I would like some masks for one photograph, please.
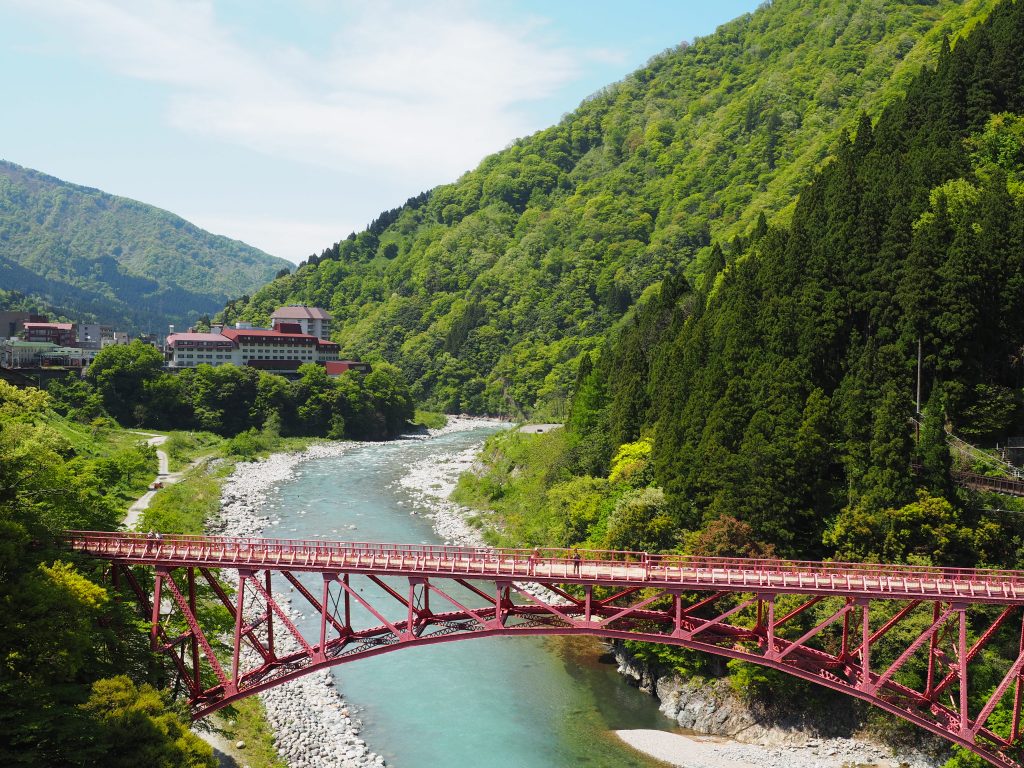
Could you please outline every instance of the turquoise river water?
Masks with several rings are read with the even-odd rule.
[[[643,768],[662,765],[627,747],[611,732],[617,729],[651,728],[671,730],[671,722],[657,711],[655,700],[624,684],[612,665],[597,662],[603,648],[598,641],[580,637],[477,639],[404,650],[333,667],[336,682],[365,725],[360,736],[394,768],[433,768],[437,766],[488,766],[492,768],[554,768],[562,765],[594,768]],[[414,496],[398,482],[412,464],[440,452],[459,452],[481,441],[491,430],[481,429],[433,438],[356,446],[344,456],[311,460],[300,465],[294,478],[280,485],[269,497],[266,510],[276,522],[265,531],[267,536],[415,543],[441,543]],[[358,580],[368,597],[374,589],[364,579]],[[313,619],[309,611],[300,623],[306,631]]]

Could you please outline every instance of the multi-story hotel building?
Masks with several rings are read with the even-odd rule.
[[[281,372],[294,371],[306,362],[322,364],[339,359],[339,345],[335,343],[301,331],[297,324],[280,323],[272,330],[258,329],[242,326],[209,333],[174,333],[166,338],[171,368],[188,368],[203,364],[216,365],[231,364]]]

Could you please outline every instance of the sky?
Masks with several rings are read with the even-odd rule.
[[[718,25],[756,8],[761,0],[589,0],[59,0],[0,0],[0,158],[64,179],[165,208],[214,233],[229,236],[295,262],[320,251],[421,191],[452,181],[515,139],[552,125],[593,92],[624,77],[659,52],[713,31]]]

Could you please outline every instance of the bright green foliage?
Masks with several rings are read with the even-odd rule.
[[[649,438],[644,438],[632,443],[626,443],[620,446],[611,462],[608,480],[613,483],[626,483],[635,487],[644,487],[650,484],[653,479],[650,464],[650,457],[654,442]]]
[[[102,417],[104,413],[103,401],[100,394],[84,380],[71,374],[63,379],[58,379],[49,383],[46,390],[51,399],[51,407],[58,413],[72,420],[87,424],[94,419]]]
[[[430,429],[440,429],[446,426],[448,420],[445,414],[432,411],[428,411],[420,409],[416,409],[411,423]]]
[[[703,653],[678,646],[673,646],[626,640],[624,644],[627,650],[639,659],[657,667],[672,671],[689,678],[707,673],[709,665],[717,664],[718,659]]]
[[[193,429],[227,436],[248,435],[237,440],[235,454],[251,457],[265,448],[254,444],[255,437],[270,424],[274,434],[374,440],[393,438],[402,432],[413,413],[412,399],[402,373],[394,366],[381,360],[365,375],[351,370],[334,379],[326,374],[325,367],[309,363],[299,368],[300,378],[294,381],[249,367],[228,365],[216,366],[202,365],[176,373],[162,372],[162,357],[155,348],[137,341],[129,345],[112,346],[102,350],[88,370],[87,385],[61,385],[56,389],[61,409],[70,414],[85,414],[96,405],[97,394],[108,412],[124,424],[160,429]]]
[[[568,424],[570,445],[601,442],[608,457],[631,436],[608,443],[613,412],[636,412],[630,431],[654,428],[655,481],[665,490],[669,516],[691,531],[703,530],[724,515],[750,527],[754,542],[799,557],[828,556],[841,539],[843,552],[952,561],[981,559],[990,545],[935,531],[935,544],[887,542],[825,532],[831,521],[851,526],[875,525],[887,510],[915,511],[913,455],[926,465],[923,481],[935,494],[951,494],[941,431],[947,418],[957,432],[995,441],[1022,428],[1020,354],[1024,336],[1019,289],[1024,286],[1024,208],[1007,192],[1008,168],[972,167],[984,140],[1024,106],[1024,93],[1007,62],[1020,58],[1020,7],[1006,4],[909,87],[906,99],[892,103],[875,126],[866,118],[800,197],[789,227],[757,228],[734,244],[709,293],[673,302],[648,300],[635,309],[583,381]],[[921,446],[915,450],[910,423],[918,338],[922,340],[924,394],[932,397]],[[632,408],[638,397],[629,389],[593,388],[614,378],[647,379],[647,407]],[[960,72],[984,72],[977,78],[985,110],[957,95]],[[955,503],[948,523],[956,529],[978,528],[976,516]],[[637,346],[635,329],[649,322],[665,332]],[[580,474],[601,474],[611,467],[580,462]],[[649,350],[645,358],[628,352],[636,346]],[[997,154],[1004,166],[1014,151]],[[720,533],[737,530],[731,522]]]
[[[559,464],[564,472],[531,489],[537,517],[551,515],[551,501],[561,489],[599,488],[620,448],[653,433],[654,488],[624,490],[608,481],[606,499],[588,498],[586,510],[613,510],[579,517],[594,520],[589,540],[674,548],[697,554],[859,559],[944,565],[1022,567],[1024,547],[1015,500],[952,489],[944,427],[981,441],[1000,442],[1024,429],[1024,205],[1013,180],[1024,170],[1016,148],[1017,116],[1024,115],[1024,3],[1003,3],[918,78],[873,121],[865,116],[801,193],[788,221],[760,222],[710,256],[706,271],[683,289],[666,280],[631,308],[593,359],[583,358]],[[981,657],[969,692],[973,712],[1018,652],[1016,636]],[[923,609],[906,617],[878,643],[878,665],[894,660],[933,620]],[[922,395],[928,400],[918,443],[913,424],[918,342],[922,347]],[[839,608],[822,604],[794,619],[793,632],[807,631]],[[969,643],[994,617],[980,608],[967,614]],[[759,690],[769,675],[737,667],[742,690]],[[908,684],[923,684],[924,665],[912,659],[896,676]],[[491,496],[500,498],[533,472],[525,461],[505,487],[496,483]],[[885,623],[887,606],[874,606],[871,626]],[[834,625],[821,633],[823,643],[838,640]],[[626,524],[615,515],[628,510]]]
[[[564,546],[586,542],[601,546],[605,543],[607,524],[613,508],[607,480],[582,475],[554,485],[547,492],[545,505],[559,525],[560,537],[551,541]]]
[[[896,509],[875,509],[869,506],[856,506],[844,509],[834,520],[832,525],[825,534],[825,542],[835,548],[837,557],[844,560],[870,562],[911,562],[929,565],[962,562],[962,555],[970,551],[972,532],[960,526],[958,517],[952,505],[944,499],[931,496],[925,491],[920,490],[916,501]]]
[[[218,722],[222,736],[229,742],[245,741],[245,764],[253,768],[289,768],[287,762],[281,758],[274,745],[277,738],[275,731],[270,727],[262,700],[258,697],[253,696],[235,702],[230,709],[230,720]]]
[[[650,286],[683,269],[705,290],[724,265],[723,251],[712,251],[712,238],[725,242],[753,228],[755,238],[768,221],[786,221],[795,194],[863,111],[876,116],[938,50],[942,38],[987,15],[995,0],[915,2],[884,0],[866,2],[777,0],[727,24],[711,35],[662,53],[621,82],[600,91],[555,126],[515,142],[454,182],[413,198],[261,290],[250,299],[229,303],[222,319],[262,321],[282,302],[327,306],[337,316],[337,338],[345,354],[380,355],[409,374],[415,398],[438,410],[519,414],[540,411],[557,416],[565,410],[581,355],[600,349],[607,333]],[[588,459],[607,461],[616,444],[635,440],[647,406],[646,381],[634,367],[606,383],[624,391],[607,416],[611,449],[585,446]],[[646,358],[650,350],[638,345],[621,351],[624,361]]]
[[[176,471],[182,468],[201,455],[212,453],[216,446],[220,445],[221,441],[218,437],[210,433],[177,431],[171,433],[161,447],[168,455],[171,471]]]
[[[134,768],[140,764],[157,768],[206,768],[218,765],[210,746],[190,732],[180,716],[168,711],[167,704],[158,692],[149,685],[136,686],[126,675],[94,682],[89,699],[80,707],[99,724],[95,747],[97,753],[103,755],[102,764],[114,768]]]
[[[32,295],[30,299],[0,291],[0,308],[54,309],[74,319],[90,318],[133,331],[165,330],[169,322],[183,329],[201,314],[216,312],[228,296],[251,291],[271,278],[288,263],[237,241],[210,234],[168,212],[140,203],[70,183],[0,160],[0,239],[5,245],[0,261],[0,284],[9,291]]]
[[[154,347],[135,339],[130,345],[112,345],[101,350],[88,368],[87,379],[95,388],[108,412],[121,423],[138,424],[145,421],[144,393],[147,384],[161,376],[164,356]]]
[[[220,484],[216,478],[209,476],[203,467],[189,473],[182,482],[167,486],[154,496],[149,506],[144,512],[139,526],[140,530],[152,530],[169,533],[201,535],[204,531],[204,523],[215,515],[220,507]],[[255,454],[245,457],[254,458]]]
[[[807,685],[801,681],[795,681],[793,677],[773,669],[733,659],[727,662],[730,688],[739,696],[751,702],[771,702],[776,705],[784,705],[798,701],[806,692]]]
[[[1024,117],[1008,113],[1001,113],[990,116],[983,132],[974,134],[965,142],[970,153],[972,165],[977,169],[978,177],[984,182],[1000,171],[1006,175],[1008,187],[1013,197],[1019,201],[1024,194],[1024,177],[1021,172],[1024,167]]]
[[[605,543],[607,549],[647,552],[656,552],[670,548],[674,545],[678,527],[673,519],[667,514],[664,493],[659,488],[645,488],[625,493],[617,502],[608,521]]]
[[[104,687],[103,678],[126,673],[134,680],[144,681],[152,668],[146,638],[136,630],[134,612],[128,603],[116,602],[97,581],[102,574],[89,559],[80,559],[59,545],[55,537],[66,528],[113,530],[123,511],[120,494],[127,475],[151,472],[152,451],[132,448],[136,435],[120,440],[104,428],[90,438],[90,428],[66,422],[46,410],[50,398],[36,389],[19,390],[0,380],[0,765],[30,767],[117,765],[211,766],[209,751],[187,729],[187,719],[165,708],[159,697],[147,703],[147,691],[124,686],[121,701],[128,709],[141,708],[147,717],[132,716],[126,729],[140,728],[134,733],[108,731],[109,723],[87,704],[93,684]],[[150,741],[142,750],[137,738]],[[160,754],[159,762],[147,757]]]
[[[467,473],[462,476],[453,498],[462,503],[494,511],[499,523],[500,543],[515,546],[531,545],[564,546],[583,544],[597,548],[603,547],[604,529],[622,489],[610,489],[608,481],[601,478],[581,477],[571,478],[568,470],[572,455],[563,429],[540,434],[527,434],[514,431],[500,433],[488,439],[482,454],[482,470],[478,473]]]

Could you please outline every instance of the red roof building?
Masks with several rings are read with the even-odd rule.
[[[240,328],[228,328],[219,333],[195,333],[173,334],[166,339],[171,368],[187,368],[206,363],[211,365],[232,364],[270,370],[293,371],[305,363],[323,364],[338,359],[339,348],[337,344],[302,332]]]
[[[25,322],[23,325],[25,340],[31,342],[47,342],[66,347],[77,346],[77,340],[74,323]]]
[[[340,360],[338,361],[329,361],[325,363],[326,373],[331,376],[339,376],[347,371],[352,370],[362,373],[368,373],[372,370],[370,363],[347,360]]]

